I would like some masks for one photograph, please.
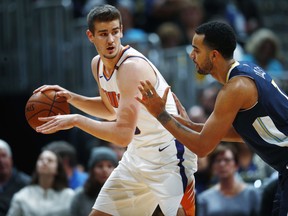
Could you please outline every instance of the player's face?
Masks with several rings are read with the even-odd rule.
[[[203,44],[204,36],[205,35],[199,35],[195,34],[192,41],[192,45],[193,49],[191,53],[190,52],[190,57],[193,61],[197,70],[198,73],[204,75],[210,74],[213,67],[213,64],[210,58],[211,54],[211,50],[206,46]]]
[[[123,35],[122,31],[122,27],[120,24],[119,20],[112,20],[114,21],[104,22],[95,22],[94,26],[96,30],[92,34],[88,29],[87,34],[87,35],[89,39],[95,46],[97,50],[98,54],[105,58],[110,59],[112,59],[116,57],[120,50],[121,44],[121,39]]]

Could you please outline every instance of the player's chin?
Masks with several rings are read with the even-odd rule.
[[[113,54],[110,53],[103,56],[107,59],[114,59],[115,58],[117,54],[111,53]]]

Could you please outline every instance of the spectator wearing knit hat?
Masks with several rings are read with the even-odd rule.
[[[118,159],[116,153],[109,147],[102,146],[100,147],[95,147],[92,149],[90,157],[88,163],[88,173],[89,175],[87,180],[82,187],[77,189],[71,204],[71,216],[88,216],[102,187],[111,173],[118,164]]]

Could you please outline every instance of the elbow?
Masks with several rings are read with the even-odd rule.
[[[213,150],[215,148],[211,148],[211,146],[208,146],[204,144],[200,144],[200,143],[197,145],[191,145],[191,142],[190,145],[186,145],[187,148],[189,149],[199,157],[205,157],[209,155]]]
[[[132,142],[133,136],[125,135],[120,135],[117,139],[117,144],[123,147],[126,147]]]
[[[207,146],[205,147],[204,147],[200,149],[199,150],[196,154],[199,156],[197,157],[205,157],[209,155],[215,148],[216,146],[211,147],[213,146]],[[202,146],[204,146],[203,144]]]
[[[200,151],[196,153],[199,158],[200,156],[200,158],[208,156],[210,152],[206,151]]]

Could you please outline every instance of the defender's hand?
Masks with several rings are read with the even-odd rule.
[[[159,115],[165,111],[165,107],[167,99],[167,96],[170,89],[170,87],[168,87],[166,88],[162,98],[158,95],[155,89],[150,82],[151,81],[146,80],[144,83],[144,81],[140,81],[141,86],[140,84],[138,87],[138,88],[142,95],[142,99],[138,98],[140,97],[135,97],[137,101],[138,101],[145,106],[148,111],[155,117],[157,118]]]

